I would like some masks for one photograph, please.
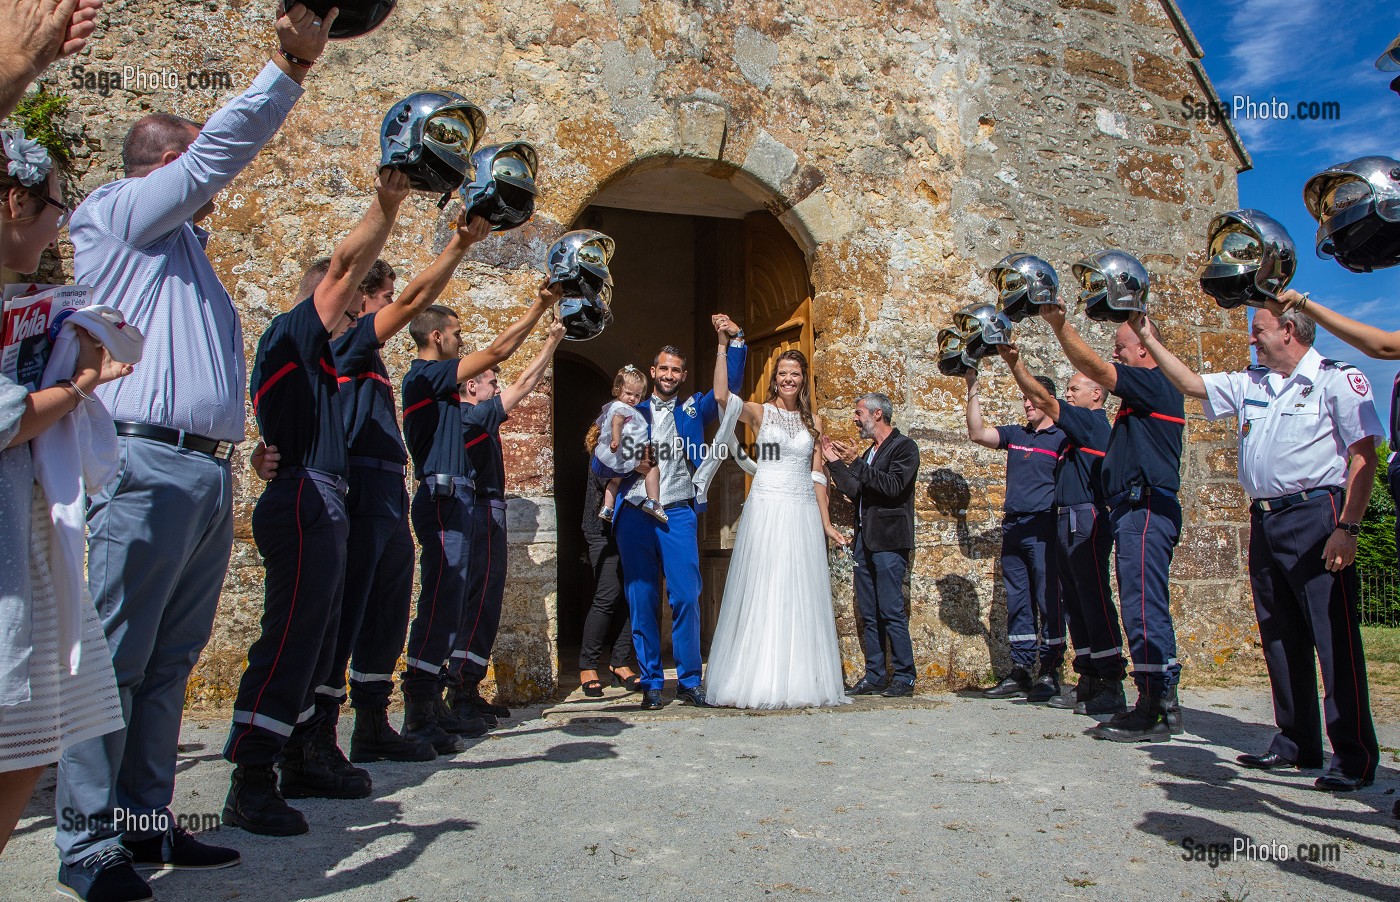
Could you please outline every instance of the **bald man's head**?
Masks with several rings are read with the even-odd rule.
[[[1067,387],[1066,398],[1067,402],[1073,406],[1088,409],[1103,408],[1105,392],[1101,386],[1084,374],[1076,372],[1070,379]]]

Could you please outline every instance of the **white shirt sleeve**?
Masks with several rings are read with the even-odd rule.
[[[1243,406],[1250,380],[1248,372],[1202,374],[1201,378],[1206,390],[1206,396],[1201,402],[1204,415],[1209,420],[1215,420],[1231,415],[1237,415]]]
[[[1327,400],[1336,425],[1337,432],[1344,446],[1348,447],[1364,438],[1371,437],[1378,441],[1385,434],[1375,407],[1369,382],[1358,369],[1332,370]]]

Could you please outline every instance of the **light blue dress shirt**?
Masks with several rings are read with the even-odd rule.
[[[114,419],[164,426],[223,441],[241,441],[245,434],[246,360],[239,315],[204,251],[209,234],[193,225],[193,215],[227,186],[252,160],[277,131],[304,89],[269,61],[248,89],[210,117],[184,155],[143,177],[123,179],[98,188],[76,209],[69,229],[75,250],[75,283],[95,287],[93,303],[113,305],[146,336],[143,357],[131,375],[96,389]]]

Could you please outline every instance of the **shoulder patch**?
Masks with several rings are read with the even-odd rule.
[[[1358,371],[1346,374],[1348,383],[1354,392],[1359,395],[1364,396],[1369,393],[1370,387],[1368,382],[1363,374]]]
[[[1342,370],[1355,370],[1355,366],[1345,362],[1332,359],[1324,358],[1321,362],[1321,366]]]

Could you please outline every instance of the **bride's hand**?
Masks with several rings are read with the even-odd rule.
[[[824,531],[827,538],[834,542],[839,546],[843,547],[847,545],[849,541],[846,536],[833,526],[828,525],[824,527]]]

